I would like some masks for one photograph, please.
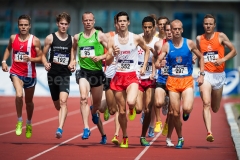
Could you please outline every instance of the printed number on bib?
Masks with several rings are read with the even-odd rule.
[[[64,65],[68,65],[69,59],[69,54],[54,53],[53,62],[56,63]]]
[[[132,70],[133,68],[134,61],[132,60],[118,60],[118,68],[117,66],[118,70],[122,70],[127,71],[128,70]]]
[[[164,75],[168,75],[168,70],[169,70],[168,66],[165,66],[161,68],[161,74]]]
[[[88,46],[84,47],[80,47],[80,52],[81,58],[91,57],[95,56],[95,51],[93,46]]]
[[[214,62],[219,58],[218,53],[218,51],[212,51],[210,52],[204,52],[204,61],[205,63],[210,62]]]
[[[182,65],[180,67],[179,65],[172,68],[172,74],[175,75],[179,75],[180,76],[189,74],[188,73],[188,68],[187,67]]]
[[[27,62],[24,60],[24,56],[25,54],[28,55],[28,52],[15,51],[14,54],[14,61],[17,62]]]
[[[149,72],[153,71],[152,70],[152,62],[148,62],[146,67],[146,71]],[[138,66],[139,70],[143,67],[144,62],[138,62]]]

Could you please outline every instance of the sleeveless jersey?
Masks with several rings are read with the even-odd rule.
[[[199,47],[200,45],[200,52],[203,54],[205,66],[204,64],[204,70],[210,72],[223,72],[225,67],[225,62],[223,63],[219,66],[215,66],[213,62],[217,59],[220,59],[224,57],[224,55],[225,51],[224,46],[219,43],[219,32],[215,32],[213,38],[209,40],[206,39],[204,34],[200,36],[200,42]]]
[[[183,42],[181,47],[179,48],[174,47],[173,42],[170,40],[168,41],[169,45],[169,52],[167,56],[169,65],[169,75],[172,76],[178,76],[182,77],[187,76],[191,76],[192,74],[193,69],[192,60],[192,54],[188,47],[186,38],[183,38]]]
[[[50,48],[50,56],[49,61],[51,64],[51,68],[49,72],[48,72],[49,74],[58,75],[62,75],[64,76],[71,75],[71,71],[68,68],[69,62],[70,64],[71,57],[72,39],[70,35],[69,34],[67,40],[63,41],[59,40],[55,33],[52,33],[53,37],[53,41]]]
[[[160,83],[166,84],[167,79],[169,70],[168,59],[166,54],[165,59],[166,57],[166,62],[167,62],[165,66],[160,68],[158,71],[158,73],[157,82]],[[167,42],[167,40],[165,39],[163,39],[163,44]],[[161,54],[160,52],[159,54]]]
[[[138,51],[137,46],[135,46],[134,42],[133,33],[131,32],[129,32],[129,39],[128,43],[123,45],[119,43],[118,39],[118,35],[117,33],[114,37],[115,46],[116,44],[120,49],[120,53],[116,56],[116,60],[117,70],[116,72],[130,72],[137,71],[138,63]]]
[[[35,62],[27,62],[23,60],[23,55],[25,54],[32,58],[35,58],[37,55],[36,51],[33,45],[33,40],[34,36],[30,34],[29,38],[27,41],[23,42],[19,41],[18,36],[19,38],[19,34],[16,34],[15,38],[12,44],[12,65],[10,69],[10,73],[12,74],[16,74],[20,76],[35,78],[36,76]]]
[[[82,31],[79,35],[78,45],[79,49],[79,54],[78,52],[79,58],[80,68],[83,68],[89,70],[102,70],[102,61],[95,62],[89,57],[95,56],[99,56],[104,54],[104,48],[102,44],[98,41],[98,35],[99,31],[97,29],[94,34],[89,38],[85,38]]]
[[[152,73],[152,64],[153,66],[152,61],[153,54],[150,50],[150,55],[148,61],[147,68],[146,66],[146,71],[144,76],[140,76],[139,73],[139,72],[142,67],[144,63],[144,57],[145,53],[143,49],[139,46],[138,47],[138,73],[137,71],[138,76],[142,79],[148,79]],[[152,40],[149,44],[145,44],[148,46],[152,48],[154,48],[154,45],[158,40],[159,42],[159,38],[155,37],[154,36]]]

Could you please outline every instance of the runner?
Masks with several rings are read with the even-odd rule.
[[[36,37],[29,33],[31,26],[31,20],[30,16],[26,15],[21,15],[18,19],[18,27],[19,33],[10,36],[9,42],[4,54],[2,62],[2,69],[4,72],[8,72],[8,66],[6,63],[6,61],[12,52],[12,65],[10,69],[10,78],[13,83],[16,92],[15,103],[17,114],[18,120],[16,126],[16,135],[20,136],[22,133],[22,126],[23,121],[22,117],[23,99],[23,94],[25,94],[25,101],[27,113],[26,128],[26,138],[31,138],[32,134],[32,127],[31,122],[34,108],[33,97],[37,80],[36,79],[36,74],[35,63],[41,62],[41,47],[40,40]],[[24,93],[22,92],[24,88]]]
[[[70,80],[71,72],[75,71],[75,67],[76,63],[75,60],[75,56],[72,49],[73,40],[73,36],[66,34],[70,24],[71,18],[69,14],[65,12],[61,12],[63,13],[58,14],[56,18],[56,22],[58,29],[58,31],[49,35],[45,38],[45,42],[43,51],[42,62],[44,64],[46,71],[48,71],[47,75],[48,77],[48,83],[52,99],[55,107],[58,112],[59,110],[59,124],[56,133],[56,138],[62,138],[63,127],[67,116],[68,110],[67,105],[67,101],[70,90]],[[49,51],[50,55],[49,62],[47,61],[46,56]]]
[[[119,121],[123,134],[123,140],[119,147],[124,148],[128,148],[127,122],[126,113],[126,105],[128,105],[130,114],[130,120],[135,118],[134,113],[138,90],[138,85],[139,81],[136,74],[137,69],[138,55],[137,46],[140,46],[145,52],[144,63],[139,75],[144,75],[147,65],[149,54],[149,50],[144,41],[142,37],[133,33],[128,31],[128,27],[130,24],[129,17],[126,12],[120,12],[116,15],[119,28],[119,33],[109,40],[108,47],[108,55],[106,60],[108,64],[112,63],[115,56],[117,63],[117,70],[115,75],[110,83],[110,89],[114,90],[114,94],[117,104],[119,107]]]
[[[103,85],[105,78],[104,72],[102,70],[102,59],[106,59],[106,55],[104,55],[104,49],[103,47],[107,48],[107,42],[108,40],[104,33],[97,31],[94,27],[95,20],[94,16],[92,12],[84,12],[82,16],[82,22],[84,26],[84,31],[79,33],[74,36],[74,42],[73,47],[75,51],[79,48],[79,60],[80,70],[76,74],[76,79],[79,84],[80,96],[81,100],[80,104],[80,108],[84,125],[84,131],[81,139],[88,139],[91,133],[89,129],[88,120],[90,109],[88,105],[88,96],[91,89],[92,101],[92,108],[91,112],[92,116],[92,120],[94,124],[98,124],[99,120],[99,115],[97,112],[101,105],[102,93],[103,89]]]
[[[174,124],[178,137],[178,143],[176,146],[177,149],[181,149],[183,147],[184,141],[182,134],[182,124],[180,118],[180,110],[181,98],[183,101],[182,107],[183,113],[183,120],[188,121],[189,115],[192,110],[194,98],[193,87],[193,80],[192,73],[193,69],[192,60],[192,52],[199,58],[200,70],[201,75],[198,78],[198,82],[200,86],[203,82],[203,78],[202,74],[204,73],[204,66],[203,57],[192,40],[187,39],[182,37],[183,27],[182,22],[177,19],[171,22],[171,29],[173,36],[172,41],[169,41],[162,46],[162,52],[159,57],[160,62],[167,54],[167,58],[169,67],[169,75],[167,79],[166,86],[169,92],[170,101],[170,105],[172,106],[174,116],[173,119]],[[160,69],[160,63],[155,67]]]
[[[155,21],[152,17],[148,16],[142,20],[142,28],[144,32],[143,36],[142,36],[146,44],[149,48],[150,52],[150,57],[149,55],[148,63],[145,74],[144,76],[139,75],[140,79],[139,80],[139,88],[137,99],[136,110],[137,114],[141,113],[143,109],[144,111],[144,118],[142,127],[142,131],[140,140],[140,144],[143,146],[147,146],[151,145],[147,141],[145,136],[149,126],[151,119],[151,112],[154,98],[155,78],[155,71],[156,73],[155,67],[152,63],[152,59],[154,51],[154,44],[160,39],[154,36]],[[142,48],[138,46],[138,68],[140,72],[142,66],[144,62],[145,53],[142,49]],[[150,130],[151,126],[149,129]]]
[[[196,39],[198,48],[204,56],[204,74],[203,72],[204,78],[204,82],[200,87],[199,85],[200,93],[203,103],[203,116],[205,127],[206,125],[207,135],[206,140],[210,142],[214,142],[214,138],[212,134],[211,125],[211,116],[210,107],[215,114],[219,110],[222,96],[223,86],[225,82],[226,76],[224,70],[225,66],[225,62],[230,59],[237,55],[235,47],[233,45],[225,34],[221,32],[215,32],[216,20],[214,16],[210,14],[206,14],[203,20],[203,27],[205,31],[204,35],[199,35]],[[225,54],[225,45],[229,49],[229,53]]]

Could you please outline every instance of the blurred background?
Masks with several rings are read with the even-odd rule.
[[[41,44],[44,45],[44,38],[49,34],[56,31],[57,29],[55,18],[56,15],[64,11],[69,13],[72,19],[69,30],[69,34],[73,35],[83,30],[81,19],[83,12],[90,11],[94,13],[96,21],[95,26],[101,26],[105,33],[114,29],[113,16],[120,11],[126,11],[130,17],[130,25],[129,30],[137,34],[142,32],[141,23],[144,17],[150,14],[156,14],[157,17],[166,16],[171,20],[176,18],[182,20],[184,30],[183,35],[184,37],[195,40],[196,36],[204,32],[202,25],[203,18],[205,14],[210,13],[216,16],[217,20],[217,25],[216,30],[223,32],[227,35],[236,48],[239,54],[240,48],[240,0],[147,0],[85,0],[36,0],[0,0],[1,5],[0,8],[0,58],[1,60],[7,45],[10,35],[18,32],[17,19],[22,14],[29,14],[32,19],[32,27],[30,32],[41,40]],[[226,70],[234,70],[238,72],[238,77],[232,79],[238,79],[237,92],[239,93],[240,88],[239,84],[240,54],[236,55],[238,56],[226,62]],[[8,58],[7,64],[11,66],[11,58]],[[42,67],[42,64],[37,66]]]

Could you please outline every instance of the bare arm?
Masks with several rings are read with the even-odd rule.
[[[34,58],[29,57],[29,61],[37,63],[41,63],[42,61],[41,62],[42,58],[42,53],[40,40],[36,37],[34,35],[33,44],[37,54],[38,55]]]
[[[71,49],[71,54],[70,52],[71,56],[71,59],[69,64],[68,67],[71,72],[74,72],[76,69],[76,52],[74,52],[73,45],[72,45]],[[72,41],[72,44],[74,43],[74,37],[71,37]]]
[[[107,44],[108,48],[107,46],[108,52],[106,54],[106,65],[111,65],[114,59],[114,56],[111,54],[117,55],[117,53],[112,53],[114,52],[113,48],[114,44],[114,40],[113,37],[110,37],[110,38],[108,42],[108,46]]]
[[[168,43],[166,43],[162,46],[161,53],[162,54],[159,54],[157,59],[155,63],[155,67],[158,69],[162,68],[161,67],[161,62],[167,54],[169,49],[169,47]]]
[[[225,62],[230,59],[237,55],[235,47],[233,45],[228,38],[224,33],[220,33],[219,35],[220,41],[222,44],[228,48],[229,48],[230,52],[223,58],[222,57],[223,62]]]
[[[5,50],[3,58],[3,61],[6,61],[10,55],[12,48],[12,43],[15,37],[15,35],[11,35],[11,37],[10,37],[8,45],[6,49]],[[2,70],[5,72],[9,71],[8,70],[8,66],[6,62],[2,62]]]

